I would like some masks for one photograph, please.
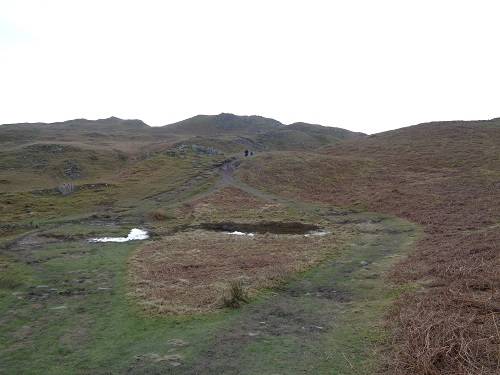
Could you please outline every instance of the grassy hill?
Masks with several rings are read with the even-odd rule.
[[[365,134],[352,132],[347,130],[331,127],[301,123],[285,125],[276,120],[257,116],[238,116],[226,113],[210,116],[202,115],[160,128],[154,130],[159,134],[169,135],[173,134],[188,137],[193,142],[199,142],[203,137],[224,150],[231,152],[239,152],[247,148],[257,151],[280,150],[311,150],[329,144],[337,143],[346,139],[363,137]]]
[[[249,184],[269,191],[304,200],[372,210],[394,214],[420,224],[424,229],[425,236],[416,245],[407,259],[393,268],[390,277],[409,289],[398,301],[389,315],[388,322],[394,330],[390,373],[494,373],[498,365],[498,321],[500,309],[500,164],[500,119],[489,121],[427,123],[323,148],[314,153],[303,154],[287,152],[262,155],[242,165],[241,174]],[[272,172],[274,179],[266,178]]]
[[[211,136],[224,134],[229,135],[249,135],[268,131],[283,126],[283,124],[276,120],[259,116],[239,116],[228,113],[222,113],[218,115],[200,115],[163,127],[163,130],[169,133],[178,134],[204,136]]]
[[[302,123],[287,125],[265,117],[224,115],[200,116],[155,129],[138,120],[107,119],[92,121],[82,119],[50,124],[13,124],[0,126],[0,308],[5,317],[0,323],[5,338],[0,339],[0,372],[13,373],[218,373],[290,373],[307,371],[316,373],[493,374],[499,369],[500,273],[500,120],[427,123],[369,136],[340,129]],[[97,244],[85,241],[90,237],[125,236],[134,226],[148,229],[153,238],[143,243]],[[303,224],[325,227],[326,236],[304,237],[277,234],[268,228]],[[263,234],[228,238],[225,233],[209,234],[206,228],[237,225],[267,227]],[[229,305],[251,301],[248,307],[220,311],[218,295]],[[76,189],[66,196],[57,189],[66,182]],[[229,297],[241,287],[249,294],[236,301]],[[243,149],[255,150],[254,157],[242,158]],[[207,316],[192,316],[193,311],[202,311]]]
[[[34,141],[40,140],[47,141],[53,140],[62,141],[68,141],[91,140],[96,141],[116,139],[125,140],[143,138],[147,135],[147,131],[150,127],[140,120],[124,120],[114,117],[106,119],[96,120],[77,119],[56,123],[32,123],[10,124],[2,125],[0,129],[2,142],[21,141],[25,141],[28,139]]]
[[[12,124],[0,126],[0,138],[2,146],[0,153],[0,182],[5,191],[11,191],[52,188],[64,182],[73,181],[81,184],[90,183],[112,182],[121,170],[126,170],[137,163],[142,163],[153,154],[172,150],[182,144],[190,146],[194,144],[219,150],[230,156],[234,154],[242,155],[244,149],[251,149],[255,151],[296,149],[309,150],[325,145],[337,143],[345,139],[360,137],[364,135],[340,129],[324,127],[318,125],[300,124],[284,125],[275,120],[257,116],[238,116],[230,114],[221,114],[216,116],[199,116],[162,127],[150,127],[139,120],[122,120],[114,117],[93,121],[82,119],[72,120],[58,123]]]

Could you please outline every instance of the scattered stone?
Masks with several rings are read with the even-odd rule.
[[[37,285],[36,288],[46,288],[49,286],[45,285]]]
[[[176,347],[183,347],[188,346],[188,342],[185,341],[181,339],[172,339],[167,342],[168,345]]]
[[[67,307],[63,305],[64,306],[58,306],[50,309],[53,310],[59,310],[66,309]]]
[[[205,153],[211,155],[224,155],[224,154],[221,150],[215,149],[209,146],[208,147],[200,146],[201,145],[192,144],[191,147],[193,150],[198,152]]]

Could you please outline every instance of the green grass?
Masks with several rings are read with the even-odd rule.
[[[14,253],[7,251],[3,263],[8,265],[9,272],[1,273],[4,286],[0,301],[0,310],[8,312],[1,324],[4,334],[0,343],[0,353],[3,359],[0,370],[12,374],[118,374],[169,373],[188,374],[205,360],[220,373],[232,373],[236,362],[238,373],[259,374],[269,371],[295,373],[306,371],[317,373],[350,373],[351,368],[344,356],[358,369],[370,368],[370,346],[381,334],[374,323],[396,292],[385,289],[378,278],[368,277],[373,273],[382,273],[395,258],[384,258],[374,269],[368,270],[359,263],[377,253],[378,246],[358,252],[360,243],[371,243],[362,237],[352,239],[357,245],[338,250],[330,262],[293,278],[283,291],[265,293],[257,300],[239,309],[208,316],[156,317],[141,311],[129,294],[128,261],[139,242],[121,243],[89,243],[82,241],[91,236],[125,236],[129,228],[75,224],[68,223],[43,230],[47,237]],[[296,314],[305,318],[307,329],[324,321],[331,325],[327,331],[305,335],[286,332],[286,317],[278,318],[280,335],[249,336],[248,323],[263,320],[258,314],[276,309],[275,299],[291,290],[300,290],[302,284],[339,288],[360,296],[348,303],[314,299],[305,295],[279,301],[281,314]],[[245,338],[242,344],[228,349],[226,338],[228,331]],[[215,348],[228,356],[213,358],[209,348]],[[357,269],[344,279],[342,269],[351,266]],[[313,205],[302,205],[301,209],[312,217]],[[401,251],[399,242],[395,245]]]
[[[4,253],[0,253],[0,289],[2,297],[10,292],[14,291],[17,287],[22,287],[24,283],[31,280],[33,273],[31,269],[21,262],[17,260],[8,254]]]
[[[164,209],[169,223],[186,221],[182,207],[175,211],[171,205],[207,190],[218,181],[217,175],[194,181],[200,172],[213,166],[219,159],[215,157],[177,158],[160,154],[155,157],[137,161],[128,170],[117,173],[109,186],[98,190],[84,189],[65,197],[55,193],[10,192],[0,196],[0,202],[9,213],[1,219],[23,224],[35,219],[40,226],[39,230],[28,233],[35,243],[17,247],[17,252],[6,252],[6,262],[12,269],[1,279],[6,288],[0,300],[0,310],[9,312],[1,327],[5,334],[0,345],[0,353],[4,360],[1,369],[13,374],[79,374],[164,373],[172,370],[179,374],[190,374],[206,360],[209,365],[200,372],[261,374],[270,371],[286,372],[343,373],[373,369],[371,347],[382,335],[377,321],[396,292],[380,286],[381,279],[369,276],[382,274],[386,268],[368,270],[359,263],[379,248],[368,246],[359,253],[360,243],[334,252],[334,261],[296,276],[282,291],[262,293],[262,297],[239,309],[210,316],[158,317],[142,312],[130,293],[129,261],[138,243],[85,243],[90,237],[125,236],[133,224],[115,227],[86,224],[82,220],[137,223],[148,216],[149,210]],[[235,218],[257,221],[272,218],[327,223],[328,216],[318,216],[318,207],[314,205],[272,200],[265,194],[257,198],[243,191],[224,189],[189,204],[195,215],[187,220],[219,220]],[[348,303],[314,298],[303,294],[289,299],[286,294],[306,284],[340,289],[353,299]],[[249,322],[259,322],[266,311],[277,318],[277,334],[264,333],[254,337],[255,326],[249,331]],[[306,319],[291,331],[287,331],[288,320]],[[344,267],[353,267],[347,279],[342,278]],[[230,348],[226,342],[238,341],[238,337],[246,338]],[[186,182],[189,188],[184,191],[175,191]],[[187,345],[175,346],[171,340],[179,340]],[[380,264],[390,264],[393,258],[386,258]],[[223,357],[210,352],[214,347]],[[358,243],[371,242],[359,237]],[[394,251],[402,251],[400,243]]]
[[[34,262],[30,278],[20,275],[16,276],[17,283],[3,292],[0,304],[1,310],[9,312],[9,318],[2,323],[3,339],[1,344],[3,361],[2,370],[8,370],[9,374],[29,374],[123,373],[137,362],[135,356],[156,353],[162,356],[175,352],[188,360],[199,343],[203,341],[204,332],[220,322],[221,318],[185,319],[154,318],[143,315],[127,296],[127,258],[137,243],[113,244],[66,243],[57,245],[47,245],[29,257]],[[168,341],[172,339],[181,339],[189,344],[185,347],[170,347]]]
[[[177,373],[255,374],[272,373],[356,374],[373,373],[385,359],[384,342],[388,333],[381,320],[396,297],[406,290],[427,291],[426,281],[436,281],[432,274],[414,283],[406,276],[450,265],[452,249],[465,250],[455,256],[461,270],[468,256],[495,249],[498,166],[498,122],[485,124],[432,124],[337,144],[336,134],[300,125],[274,132],[274,123],[262,118],[240,118],[212,116],[197,118],[176,135],[115,119],[103,123],[80,121],[38,128],[30,125],[30,140],[11,127],[0,128],[2,143],[0,154],[0,332],[0,374],[116,374]],[[293,220],[343,226],[349,242],[332,249],[332,256],[321,265],[295,275],[277,289],[262,291],[255,300],[236,309],[203,316],[161,317],[140,310],[140,301],[134,300],[129,265],[138,243],[86,243],[90,237],[126,236],[131,227],[150,227],[159,236],[173,225],[228,219],[236,221]],[[238,154],[253,143],[263,150],[274,150],[245,159],[235,174],[262,191],[235,182],[236,188],[211,191],[221,177],[209,173],[225,157],[217,155],[198,154],[188,147],[192,142]],[[406,222],[386,216],[356,213],[333,209],[331,204],[390,212],[427,225],[432,236],[419,241],[403,271],[399,266],[399,286],[392,285],[384,278],[389,268],[402,259],[421,231]],[[51,190],[64,181],[79,185],[80,191],[65,197]],[[179,142],[189,144],[185,153],[169,153]],[[329,143],[334,145],[316,153],[300,151]],[[440,319],[429,306],[432,300],[423,301],[430,318]],[[72,164],[77,166],[74,176],[63,174]],[[426,254],[426,246],[434,251],[423,260],[414,254]],[[218,134],[221,125],[233,134]],[[93,190],[86,184],[107,183]],[[496,285],[493,266],[489,285]],[[200,137],[200,124],[210,137]],[[316,204],[295,201],[291,197]]]

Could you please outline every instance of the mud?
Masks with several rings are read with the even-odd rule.
[[[297,235],[306,234],[322,229],[320,226],[312,224],[308,224],[297,222],[271,222],[249,223],[221,222],[219,223],[205,223],[194,226],[194,229],[200,229],[217,231],[228,232],[236,232],[266,234],[266,233],[275,234],[293,234]]]

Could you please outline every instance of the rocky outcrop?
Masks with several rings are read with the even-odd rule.
[[[66,196],[71,194],[77,191],[78,189],[79,188],[75,185],[68,183],[63,183],[58,186],[57,189],[63,196]]]

